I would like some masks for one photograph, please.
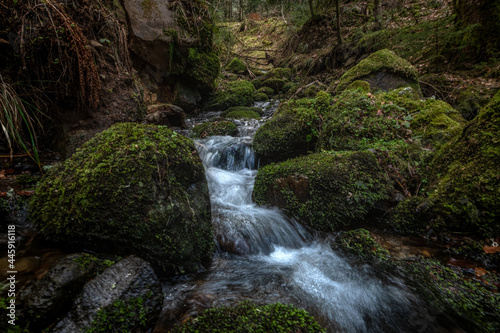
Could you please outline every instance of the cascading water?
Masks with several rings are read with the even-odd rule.
[[[201,280],[184,282],[176,285],[174,295],[184,299],[184,304],[188,309],[186,315],[193,315],[210,306],[233,305],[244,300],[252,300],[260,304],[276,302],[289,303],[306,309],[330,332],[414,332],[435,331],[432,320],[416,298],[398,279],[386,275],[383,279],[375,277],[375,271],[369,266],[353,265],[333,251],[328,245],[313,237],[298,223],[287,218],[279,209],[259,207],[252,203],[251,195],[256,174],[256,161],[251,146],[251,138],[259,124],[256,120],[252,124],[242,123],[245,137],[209,137],[198,142],[198,149],[205,165],[212,205],[213,223],[219,250],[212,266]]]

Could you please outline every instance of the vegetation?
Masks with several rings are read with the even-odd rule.
[[[255,91],[255,87],[252,83],[245,80],[238,80],[236,81],[224,82],[214,93],[207,103],[206,108],[210,110],[222,110],[222,111],[234,106],[249,106],[252,104]]]
[[[212,248],[212,234],[208,193],[203,167],[192,141],[163,127],[126,123],[118,124],[96,136],[86,144],[70,159],[50,173],[39,185],[31,203],[31,217],[46,237],[73,247],[117,252],[121,254],[136,254],[150,261],[156,268],[168,273],[194,271],[210,260]]]
[[[226,135],[233,136],[237,134],[238,130],[235,124],[229,121],[221,121],[218,120],[214,121],[210,121],[197,125],[191,129],[191,136],[194,138],[203,138],[209,136],[222,135]]]
[[[389,259],[389,252],[380,245],[367,230],[361,228],[361,229],[350,230],[337,236],[331,244],[332,248],[338,248],[356,257],[356,259],[369,261],[378,260],[380,261]]]
[[[288,332],[307,333],[326,332],[305,310],[298,309],[291,305],[284,305],[279,303],[261,306],[255,304],[250,302],[243,302],[233,307],[223,307],[208,309],[199,316],[190,320],[174,329],[171,333],[204,332],[226,332],[259,333],[272,332],[283,333]]]

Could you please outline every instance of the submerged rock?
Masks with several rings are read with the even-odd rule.
[[[256,178],[253,195],[255,200],[258,204],[270,204],[280,207],[288,214],[298,218],[302,223],[317,230],[330,231],[336,231],[341,226],[363,221],[381,200],[388,200],[390,196],[390,181],[378,164],[374,154],[367,152],[351,152],[317,153],[266,166],[260,169]]]
[[[210,261],[213,247],[209,194],[202,163],[191,140],[163,127],[125,123],[115,125],[87,142],[75,155],[53,170],[39,185],[31,203],[31,217],[48,239],[64,243],[74,248],[85,248],[119,254],[135,254],[149,261],[159,270],[169,274],[197,270]]]
[[[419,91],[418,76],[417,70],[406,60],[397,56],[394,52],[387,49],[383,49],[372,54],[365,59],[359,62],[357,65],[350,69],[341,77],[336,89],[337,92],[341,92],[347,88],[350,84],[357,80],[362,80],[368,82],[372,90],[390,90],[408,86],[412,87]]]
[[[134,256],[130,256],[107,269],[100,275],[86,284],[81,294],[74,303],[69,314],[54,327],[53,332],[61,333],[65,332],[69,333],[87,331],[91,332],[114,331],[131,331],[139,328],[144,329],[153,324],[160,310],[163,297],[159,281],[150,265],[143,260]]]

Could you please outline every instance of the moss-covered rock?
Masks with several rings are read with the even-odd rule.
[[[318,153],[285,161],[280,163],[268,165],[260,169],[256,178],[253,196],[257,204],[270,204],[280,207],[288,214],[298,218],[303,223],[317,230],[330,231],[335,231],[341,226],[364,220],[368,213],[373,209],[378,201],[389,199],[389,180],[378,164],[375,155],[367,152],[350,152]]]
[[[247,73],[247,67],[245,63],[238,58],[236,57],[234,58],[233,58],[225,68],[225,70],[231,72],[235,74],[243,74]]]
[[[264,102],[269,100],[269,98],[267,94],[260,92],[256,92],[254,96],[254,100],[257,102]]]
[[[295,333],[317,333],[326,331],[304,310],[298,309],[291,305],[285,305],[278,303],[263,306],[259,306],[249,302],[243,302],[233,307],[223,307],[208,309],[199,316],[173,329],[171,333],[179,333],[198,332],[202,333],[217,332],[265,333],[269,332],[282,333],[294,332]]]
[[[273,96],[275,92],[274,91],[272,88],[268,87],[260,87],[257,91],[257,93],[263,93],[267,95],[269,97]]]
[[[349,86],[344,90],[357,90],[355,89],[361,90],[365,92],[370,92],[370,84],[366,81],[360,80],[356,80],[349,84]]]
[[[385,249],[376,241],[368,230],[360,228],[360,229],[351,230],[343,233],[336,237],[331,243],[332,248],[335,249],[339,248],[359,260],[373,261],[374,260],[381,261],[389,259],[389,252]]]
[[[315,99],[302,99],[300,100],[287,102],[280,106],[279,110],[275,112],[272,118],[257,130],[254,138],[253,145],[255,151],[262,160],[264,164],[271,162],[281,161],[291,157],[295,157],[313,149],[317,133],[311,130],[316,126],[313,123],[315,119]]]
[[[209,136],[235,136],[238,132],[237,126],[233,123],[229,121],[221,121],[218,120],[214,121],[208,121],[201,124],[197,125],[191,129],[191,133],[190,133],[193,138],[203,138]]]
[[[185,74],[193,79],[197,82],[201,82],[201,88],[206,87],[209,89],[203,89],[201,90],[206,90],[215,88],[215,79],[219,76],[220,70],[220,60],[215,52],[204,52],[192,47],[188,49],[188,62],[186,68]]]
[[[488,105],[482,109],[479,115],[465,127],[460,135],[441,149],[435,157],[431,166],[436,179],[433,190],[429,198],[433,213],[445,221],[447,228],[455,230],[467,230],[493,236],[500,234],[500,131],[500,92],[497,92]]]
[[[406,86],[412,86],[419,91],[418,78],[418,71],[409,62],[404,59],[397,56],[394,52],[387,49],[383,49],[372,54],[365,59],[359,62],[357,65],[350,69],[341,77],[336,89],[337,92],[341,92],[347,88],[352,83],[357,80],[363,80],[369,83],[371,88],[375,90],[379,89],[388,90]]]
[[[288,81],[284,79],[270,78],[271,79],[267,79],[261,82],[260,87],[267,87],[273,89],[273,91],[278,92],[284,92],[284,87],[288,82]]]
[[[489,274],[478,280],[465,275],[457,268],[448,267],[435,260],[425,259],[398,263],[398,270],[402,271],[404,277],[409,284],[433,307],[436,314],[440,313],[453,318],[457,321],[460,327],[472,332],[498,332],[500,328],[500,294],[498,288],[500,277],[495,274]]]
[[[30,216],[47,238],[75,247],[124,254],[136,254],[152,263],[158,270],[171,273],[195,271],[210,260],[213,246],[209,196],[203,167],[192,141],[163,127],[125,123],[115,125],[99,134],[89,141],[62,165],[54,169],[39,185],[32,199]]]
[[[442,101],[431,99],[426,101],[422,106],[422,110],[416,115],[411,123],[411,127],[414,132],[422,137],[424,145],[431,143],[433,147],[438,148],[443,144],[448,142],[459,134],[465,125],[465,120],[458,111],[454,109],[448,104]]]
[[[252,83],[245,80],[235,80],[237,81],[224,82],[219,89],[215,92],[207,103],[206,109],[211,110],[225,110],[233,106],[249,106],[253,103],[253,99],[255,91],[255,87]]]
[[[277,79],[281,79],[288,80],[288,81],[292,79],[292,69],[290,68],[284,68],[278,67],[270,70],[265,76],[266,79],[272,79],[270,78]]]

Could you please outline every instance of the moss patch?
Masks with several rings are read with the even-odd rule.
[[[185,74],[189,76],[198,82],[201,82],[203,85],[212,89],[215,88],[215,79],[219,76],[220,70],[220,60],[215,52],[201,52],[196,48],[189,48],[188,53],[188,63]]]
[[[236,57],[234,58],[233,58],[225,68],[225,70],[231,72],[235,74],[245,74],[247,71],[247,67],[245,63],[238,58]]]
[[[260,116],[261,116],[265,113],[264,112],[261,108],[257,107],[237,106],[235,107],[231,107],[221,113],[221,117],[226,117],[229,113],[234,112],[250,112],[258,114]]]
[[[339,248],[360,260],[376,260],[380,261],[389,259],[389,252],[380,245],[366,229],[356,229],[340,234],[331,244],[333,249]]]
[[[260,117],[258,113],[251,111],[233,111],[231,112],[230,112],[225,115],[225,118],[236,119],[248,118],[251,119],[260,119]]]
[[[305,310],[298,309],[291,305],[284,305],[279,303],[262,306],[258,306],[250,302],[243,302],[234,307],[224,307],[208,309],[199,316],[173,329],[171,333],[204,332],[221,332],[262,333],[272,332],[279,333],[313,333],[326,332]]]
[[[335,153],[318,153],[285,161],[280,163],[268,165],[260,169],[256,178],[253,196],[257,204],[271,204],[284,209],[287,214],[297,217],[301,222],[317,230],[336,231],[340,226],[363,220],[366,216],[375,206],[378,201],[388,199],[389,195],[389,180],[378,164],[374,154],[367,152],[337,152]]]
[[[211,257],[213,242],[208,191],[203,167],[192,141],[163,127],[124,123],[115,125],[99,134],[89,141],[62,165],[54,169],[39,185],[32,199],[30,216],[47,238],[64,243],[76,248],[84,248],[123,254],[137,254],[152,263],[157,269],[171,273],[197,270],[203,263],[207,263]]]

